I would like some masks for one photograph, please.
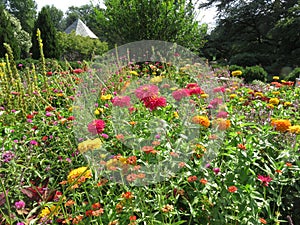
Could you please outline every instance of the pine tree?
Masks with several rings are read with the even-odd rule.
[[[54,58],[59,59],[60,55],[60,52],[58,47],[58,43],[57,39],[56,30],[50,16],[49,10],[45,7],[43,7],[38,15],[38,17],[35,23],[34,29],[32,37],[32,56],[35,60],[40,58],[40,52],[39,45],[37,39],[37,30],[38,28],[41,32],[41,36],[43,44],[43,49],[45,58]]]
[[[5,56],[6,50],[3,44],[6,43],[10,45],[13,51],[15,59],[19,59],[20,57],[20,46],[19,46],[17,38],[15,36],[14,32],[13,25],[10,19],[9,14],[4,8],[4,7],[1,3],[0,5],[0,58]]]

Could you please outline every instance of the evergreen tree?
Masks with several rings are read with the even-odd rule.
[[[3,44],[6,43],[10,45],[13,51],[15,59],[19,59],[20,57],[20,47],[18,43],[18,41],[14,34],[14,30],[12,22],[10,19],[9,14],[4,8],[4,7],[1,3],[0,5],[0,58],[5,56],[6,50]]]
[[[47,7],[43,7],[38,15],[38,17],[35,23],[34,30],[32,36],[32,56],[35,60],[40,58],[40,52],[39,45],[37,39],[37,30],[38,28],[41,32],[41,39],[42,37],[44,56],[47,58],[54,58],[58,59],[60,56],[60,52],[58,47],[58,43],[57,39],[56,30],[51,19],[49,11]]]

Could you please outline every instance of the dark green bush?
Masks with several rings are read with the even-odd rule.
[[[300,67],[295,68],[291,73],[289,73],[286,79],[287,80],[291,81],[295,81],[297,80],[295,79],[300,77]]]
[[[254,80],[259,80],[265,82],[267,78],[267,73],[262,67],[258,66],[252,66],[250,67],[246,67],[242,76],[243,78],[244,76],[244,80],[246,83],[250,83]]]

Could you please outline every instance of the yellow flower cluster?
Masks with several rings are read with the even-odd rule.
[[[296,134],[300,134],[300,125],[293,125],[295,126],[290,126],[288,130],[290,133]]]
[[[139,76],[139,74],[135,71],[130,71],[130,74],[137,76]]]
[[[110,94],[106,94],[108,95],[101,95],[100,99],[103,101],[108,100],[110,100],[113,96]]]
[[[274,119],[271,121],[271,125],[275,128],[276,131],[284,132],[288,130],[291,125],[291,122],[289,120],[285,119],[281,119],[277,120],[278,119]]]
[[[161,76],[157,76],[152,78],[151,77],[150,82],[154,83],[158,83],[162,82],[163,77]]]
[[[53,216],[54,215],[57,215],[60,208],[61,207],[53,205],[49,208],[50,207],[46,207],[43,209],[42,210],[39,215],[40,218],[42,218],[46,217],[50,215],[51,212]]]
[[[278,98],[270,98],[269,103],[274,105],[278,105],[280,101],[279,100]]]
[[[101,142],[100,138],[98,138],[91,140],[89,139],[85,141],[78,144],[78,150],[81,152],[79,153],[83,153],[89,150],[94,150],[98,149],[102,146],[102,142]]]
[[[91,170],[86,167],[79,167],[79,168],[72,170],[69,174],[67,178],[68,183],[72,183],[73,184],[76,180],[76,184],[84,182],[86,178],[90,178],[92,177],[92,173]]]
[[[194,116],[192,119],[192,121],[193,123],[201,125],[207,128],[208,127],[210,126],[210,122],[208,118],[205,116]]]

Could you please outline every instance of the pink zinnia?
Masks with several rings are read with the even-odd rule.
[[[130,107],[130,100],[131,100],[129,96],[117,96],[113,98],[112,101],[112,102],[114,106],[125,107]]]
[[[189,96],[189,93],[187,89],[181,89],[174,91],[172,94],[173,98],[177,101],[179,101],[183,98]]]
[[[222,104],[223,100],[219,98],[216,98],[214,99],[208,104],[212,106],[212,108],[216,108],[218,105]]]
[[[141,86],[135,90],[135,94],[137,98],[141,99],[140,100],[158,95],[159,89],[156,85],[150,85],[152,84],[148,85],[150,84]]]
[[[197,95],[204,94],[204,92],[200,87],[196,87],[194,88],[188,89],[190,95]]]
[[[163,97],[155,97],[157,96],[143,99],[144,104],[146,108],[149,108],[152,112],[152,110],[156,110],[159,107],[165,107],[166,105],[166,99]]]
[[[105,127],[105,122],[103,120],[97,119],[88,124],[88,131],[93,134],[96,135],[94,134],[99,134],[103,132]]]
[[[213,89],[214,94],[215,93],[220,92],[224,93],[225,91],[225,87],[223,86],[219,87],[217,87]]]
[[[258,175],[258,179],[261,181],[264,186],[268,186],[270,184],[268,183],[272,181],[272,178],[269,176]]]

